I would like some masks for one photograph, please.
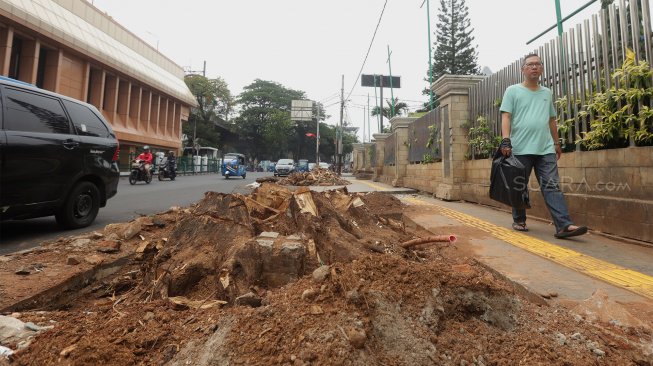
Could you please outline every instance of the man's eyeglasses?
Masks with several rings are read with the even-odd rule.
[[[526,63],[524,66],[524,67],[529,68],[537,68],[543,65],[541,62],[536,62],[538,63]]]

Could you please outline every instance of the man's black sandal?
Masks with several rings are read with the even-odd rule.
[[[553,235],[557,238],[561,238],[560,239],[572,237],[586,234],[588,230],[588,228],[584,226],[577,227],[576,229],[572,230],[568,230],[569,226],[566,227],[566,228],[559,232]]]

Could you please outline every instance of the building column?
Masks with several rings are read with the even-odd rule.
[[[140,131],[147,132],[149,127],[151,111],[152,97],[152,93],[148,90],[144,90],[141,88],[142,92],[141,93],[141,110],[139,114],[140,115],[139,122],[139,126],[138,130]]]
[[[110,74],[106,74],[105,83],[105,92],[103,104],[105,108],[103,108],[106,113],[105,117],[106,116],[113,125],[117,125],[116,116],[117,112],[118,90],[118,84],[119,80],[118,77]]]
[[[442,182],[438,186],[435,193],[436,197],[446,200],[460,200],[462,185],[465,178],[464,166],[465,162],[465,153],[469,150],[468,137],[463,126],[469,119],[469,91],[472,86],[485,79],[484,76],[443,75],[432,86],[435,95],[438,95],[440,108],[442,114],[441,119],[442,143]]]
[[[119,79],[118,86],[118,98],[117,109],[118,119],[121,120],[125,127],[131,128],[128,122],[130,102],[131,85],[131,81]]]
[[[178,114],[177,108],[178,108],[177,104],[173,99],[172,104],[172,109],[171,122],[169,127],[170,131],[170,136],[173,137],[175,136],[175,131],[178,124],[177,116]]]
[[[165,134],[168,117],[168,105],[169,99],[167,98],[161,98],[164,99],[160,101],[160,109],[156,133],[158,137],[166,135]]]
[[[84,67],[82,85],[82,100],[86,100],[88,97],[90,85],[90,78],[91,66],[90,62],[86,61],[84,63]],[[57,78],[57,91],[58,89],[58,82],[59,78]],[[59,54],[61,55],[62,53],[60,50]]]
[[[395,135],[395,177],[391,184],[394,186],[403,186],[403,181],[406,174],[407,166],[409,162],[408,126],[418,118],[412,117],[394,117],[390,120],[391,130]]]
[[[129,111],[128,115],[129,123],[134,129],[139,130],[140,123],[141,101],[142,93],[142,89],[140,86],[131,84],[129,90],[130,88],[130,98]]]
[[[0,73],[4,76],[8,76],[12,50],[13,44],[13,35],[14,37],[13,27],[8,27],[0,29]]]
[[[31,84],[36,84],[38,67],[39,60],[40,42],[39,40],[27,40],[23,40],[23,48],[21,53],[18,79]]]
[[[374,151],[374,155],[372,168],[373,172],[373,181],[378,181],[383,174],[384,160],[384,149],[386,140],[390,134],[386,133],[378,133],[372,135],[375,143]]]
[[[87,102],[95,106],[98,110],[102,110],[103,102],[104,98],[105,80],[105,74],[104,70],[98,69],[91,69],[90,72],[90,86],[89,84],[90,91]]]
[[[153,93],[152,98],[150,120],[148,129],[148,133],[153,134],[157,134],[157,128],[159,121],[160,110],[161,96],[157,94],[155,96]]]
[[[44,75],[43,86],[44,89],[50,90],[59,93],[59,87],[61,71],[61,67],[63,54],[63,50],[49,50],[46,54]]]

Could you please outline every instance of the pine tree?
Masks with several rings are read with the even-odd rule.
[[[436,36],[434,57],[432,66],[433,70],[432,80],[435,81],[441,76],[445,74],[464,75],[469,75],[480,74],[480,68],[477,62],[477,54],[476,47],[472,45],[474,38],[472,35],[473,30],[468,16],[469,12],[464,0],[440,0],[440,6],[435,34]],[[424,89],[424,94],[429,95],[429,89]],[[427,71],[426,81],[430,80]],[[424,104],[428,111],[428,102]]]

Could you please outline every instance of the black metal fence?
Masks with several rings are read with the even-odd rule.
[[[220,166],[221,162],[220,159],[211,159],[207,157],[198,157],[189,155],[187,156],[182,156],[176,157],[176,161],[177,175],[209,174],[210,173],[220,173]],[[138,156],[134,153],[130,153],[129,156],[128,164],[123,164],[119,166],[120,172],[129,172],[131,169],[131,162]],[[158,164],[161,162],[155,157],[153,160],[152,168],[154,172],[158,172]]]
[[[628,58],[628,53],[632,52],[635,62],[646,61],[649,66],[653,63],[651,16],[649,0],[620,0],[618,5],[612,5],[572,28],[559,37],[551,40],[534,51],[540,56],[544,66],[541,83],[551,89],[556,100],[559,120],[558,125],[569,124],[561,137],[567,145],[574,149],[580,148],[579,138],[591,130],[591,122],[595,116],[585,112],[587,103],[592,103],[595,93],[603,93],[619,84],[612,75]],[[485,118],[489,123],[490,130],[497,136],[501,136],[501,122],[499,109],[503,94],[507,87],[522,81],[521,68],[522,58],[470,88],[470,127],[478,127],[478,116]],[[634,145],[632,137],[629,142],[630,147]]]
[[[384,165],[394,165],[396,161],[396,133],[392,133],[386,138],[384,146]]]
[[[440,125],[441,120],[440,115],[440,108],[438,107],[408,125],[409,163],[428,163],[441,160],[441,153],[440,149],[441,143]]]

